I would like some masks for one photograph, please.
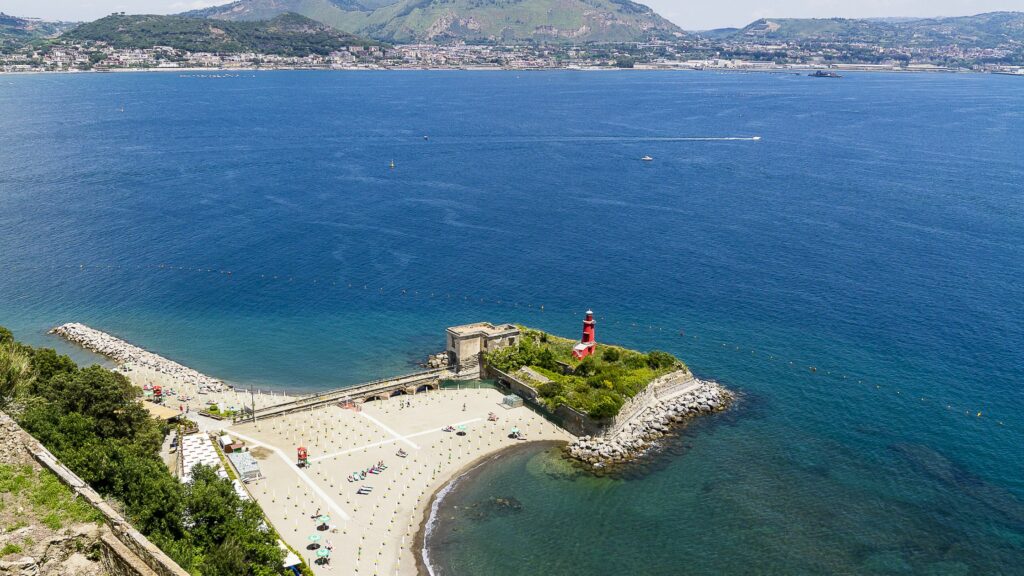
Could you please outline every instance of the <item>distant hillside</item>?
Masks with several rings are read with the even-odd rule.
[[[177,16],[137,15],[113,15],[80,26],[62,35],[61,39],[73,42],[103,41],[117,48],[150,48],[157,45],[196,52],[254,52],[287,56],[306,56],[312,54],[326,54],[351,45],[378,44],[373,41],[336,30],[321,23],[296,14],[286,13],[269,20],[236,22]]]
[[[65,22],[51,22],[35,19],[15,17],[0,12],[0,47],[9,47],[20,46],[31,41],[55,36],[77,25],[77,23]]]
[[[576,42],[599,41],[641,41],[656,37],[666,38],[682,34],[681,30],[646,6],[627,0],[239,0],[233,3],[185,13],[189,16],[238,21],[263,19],[287,11],[298,13],[344,31],[395,42],[466,40],[471,41],[553,41]]]
[[[761,40],[803,43],[864,43],[882,46],[930,47],[956,45],[964,47],[990,48],[1024,43],[1024,12],[995,12],[972,16],[923,19],[802,19],[772,18],[757,20],[744,28],[727,35],[712,30],[708,37],[734,40]]]

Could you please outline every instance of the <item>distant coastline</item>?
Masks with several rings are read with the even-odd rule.
[[[696,72],[719,73],[776,74],[801,75],[825,68],[818,67],[768,68],[683,68],[640,67],[628,68],[596,67],[560,67],[526,68],[472,66],[452,67],[357,67],[335,68],[285,67],[255,68],[251,67],[187,68],[127,68],[104,70],[60,70],[0,71],[0,76],[24,76],[64,74],[72,75],[91,74],[172,73],[184,74],[207,73],[226,73],[292,71],[327,72],[374,72],[429,71],[508,72],[540,72],[561,71],[584,72]],[[932,74],[982,74],[1024,77],[1024,73],[1020,73],[959,69],[900,69],[894,68],[864,69],[852,64],[850,69],[837,65],[827,69],[850,73]]]

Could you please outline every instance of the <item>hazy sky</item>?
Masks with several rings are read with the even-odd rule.
[[[761,17],[813,17],[944,16],[966,15],[989,11],[1006,10],[1024,11],[1024,0],[711,0],[648,0],[644,2],[683,28],[692,30],[745,25]],[[37,17],[54,20],[92,20],[116,11],[132,13],[174,13],[196,8],[225,3],[231,0],[0,0],[0,11],[13,15]]]

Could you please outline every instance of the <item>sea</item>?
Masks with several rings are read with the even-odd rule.
[[[690,72],[276,71],[260,72],[0,75],[0,323],[31,345],[54,347],[86,363],[103,361],[47,334],[58,323],[82,322],[237,385],[292,391],[323,390],[414,370],[428,354],[443,350],[446,326],[475,321],[516,322],[576,338],[586,309],[595,311],[598,341],[676,354],[700,377],[716,379],[739,395],[730,411],[698,421],[664,443],[662,451],[627,471],[597,477],[568,465],[555,445],[526,445],[462,475],[439,506],[426,545],[435,575],[930,574],[1024,574],[1024,80],[996,75],[851,73],[837,80],[794,74]]]

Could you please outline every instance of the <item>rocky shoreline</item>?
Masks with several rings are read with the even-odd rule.
[[[198,387],[207,387],[214,390],[219,390],[223,384],[220,380],[205,375],[195,370],[133,345],[113,336],[79,323],[67,323],[52,329],[50,333],[56,334],[75,344],[109,358],[119,365],[121,371],[129,372],[134,367],[146,368],[159,373],[168,375],[183,384],[188,384]]]
[[[616,430],[601,436],[581,436],[566,447],[566,453],[571,457],[595,468],[602,468],[629,462],[648,451],[657,440],[696,416],[718,412],[726,409],[734,399],[734,394],[716,382],[702,380],[700,386],[677,396],[657,400],[637,416]]]

